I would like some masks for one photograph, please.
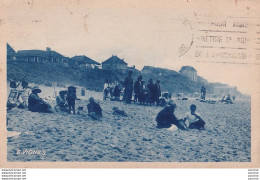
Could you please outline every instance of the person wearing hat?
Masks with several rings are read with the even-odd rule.
[[[124,84],[125,89],[124,91],[125,101],[127,104],[131,104],[133,89],[133,82],[132,75],[132,71],[129,71],[128,75],[125,79]]]
[[[142,76],[139,76],[137,79],[137,80],[134,85],[134,91],[135,95],[134,100],[136,103],[137,99],[140,103],[141,93],[141,84]]]
[[[158,114],[156,118],[157,126],[157,128],[169,128],[173,125],[176,125],[177,127],[178,121],[174,114],[174,111],[176,107],[176,104],[175,103],[171,101],[171,102],[167,103],[169,104],[163,108]]]
[[[46,102],[39,97],[38,94],[39,93],[41,93],[41,89],[38,89],[40,88],[36,86],[32,89],[32,92],[29,96],[28,101],[28,110],[34,112],[52,113],[55,112],[52,109],[51,105]]]
[[[169,128],[173,125],[177,126],[179,129],[186,130],[187,128],[185,124],[182,119],[180,120],[178,120],[174,114],[175,108],[177,107],[175,103],[173,101],[169,101],[168,105],[163,108],[158,114],[156,118],[157,126],[157,128]]]
[[[69,110],[68,105],[66,100],[67,90],[65,89],[61,89],[61,91],[59,91],[59,96],[56,97],[56,101],[57,105],[56,107],[60,108],[58,109],[65,112],[69,112]]]

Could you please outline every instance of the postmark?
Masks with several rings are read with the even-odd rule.
[[[256,17],[229,17],[217,19],[217,20],[211,17],[203,16],[197,20],[193,21],[194,31],[194,37],[193,56],[196,60],[196,62],[228,63],[233,64],[251,64],[258,65],[260,64],[259,59],[260,48],[259,47],[260,40],[259,35],[259,26],[260,18]]]

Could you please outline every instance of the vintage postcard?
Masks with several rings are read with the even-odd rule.
[[[0,167],[11,168],[90,168],[94,167],[129,168],[177,168],[237,167],[241,168],[260,167],[260,141],[259,137],[260,119],[260,86],[259,82],[260,72],[260,2],[256,0],[198,1],[188,0],[169,1],[145,0],[138,1],[114,0],[105,1],[79,0],[57,0],[51,1],[29,0],[5,0],[1,3],[0,20],[1,43],[0,56],[0,98],[1,120],[0,124],[1,152]]]

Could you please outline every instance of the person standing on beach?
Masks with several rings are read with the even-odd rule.
[[[120,100],[120,96],[121,90],[118,82],[116,80],[115,85],[115,86],[114,90],[113,95],[115,99],[115,101],[119,101]]]
[[[104,92],[103,97],[104,102],[107,98],[109,93],[109,84],[107,79],[104,84],[103,94]]]
[[[184,119],[184,121],[185,123],[188,119],[189,124],[189,128],[191,129],[195,129],[204,130],[205,128],[204,129],[205,123],[203,119],[202,121],[202,119],[199,114],[200,113],[196,113],[196,105],[192,104],[190,107],[190,112],[187,113]]]
[[[115,86],[115,85],[110,79],[109,84],[109,89],[110,99],[113,99],[113,94]]]
[[[156,97],[156,87],[154,83],[153,85],[153,80],[152,79],[149,79],[148,83],[149,82],[147,86],[149,94],[149,101],[150,105],[154,105]]]
[[[206,94],[206,89],[203,85],[201,88],[201,99],[204,100],[205,100]]]
[[[134,85],[134,91],[135,95],[134,100],[135,102],[138,101],[140,102],[141,90],[141,86],[142,76],[139,76],[137,79],[137,80]]]
[[[160,80],[157,80],[156,84],[155,85],[155,99],[157,106],[160,104],[159,99],[161,95],[161,89],[160,84]]]
[[[74,115],[75,115],[75,100],[77,99],[76,92],[76,88],[73,86],[69,86],[68,88],[67,97],[67,101],[69,108],[69,112],[67,113],[71,114],[71,110],[72,110]]]
[[[132,75],[132,71],[129,71],[128,75],[125,79],[124,83],[125,91],[124,89],[125,97],[125,101],[127,104],[131,104],[133,89],[133,82]]]
[[[148,92],[145,84],[145,80],[141,80],[140,95],[140,100],[139,98],[140,104],[143,104],[144,105],[147,100]]]

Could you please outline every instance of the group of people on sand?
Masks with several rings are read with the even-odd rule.
[[[169,101],[169,102],[158,114],[156,118],[157,128],[169,128],[176,125],[179,129],[186,130],[187,128],[194,129],[204,129],[205,123],[202,119],[200,115],[196,111],[196,105],[192,104],[190,107],[190,111],[185,115],[184,119],[177,119],[174,114],[175,108],[176,110],[176,105],[173,101]],[[76,93],[76,87],[70,86],[66,89],[61,90],[56,98],[56,105],[55,107],[56,111],[63,111],[69,114],[73,111],[74,116],[76,114],[75,105],[75,101],[78,100]],[[38,94],[42,92],[38,86],[33,87],[29,96],[28,97],[27,102],[22,102],[23,107],[17,106],[23,108],[28,108],[28,110],[32,112],[47,113],[54,113],[55,111],[50,104],[43,100]],[[93,97],[89,97],[89,103],[87,104],[88,114],[92,119],[100,120],[102,117],[102,109],[98,103],[96,103]],[[138,84],[143,85],[142,77],[140,75],[137,79],[137,82],[135,82],[135,90],[136,98],[141,104],[143,95],[141,90],[137,88]],[[27,88],[29,87],[27,82],[23,82],[22,90],[18,92],[18,96],[25,97],[27,96],[22,93],[28,93]],[[129,92],[130,85],[124,87],[126,88],[125,95],[126,100],[129,104],[130,98],[129,100],[131,94],[133,90]],[[158,91],[153,92],[156,98],[152,99],[155,103],[157,99],[159,95],[154,92],[158,93]],[[153,84],[151,80],[148,85],[153,86],[151,85],[155,86],[159,83]],[[127,81],[129,81],[131,77],[131,73],[130,72]],[[15,87],[12,88],[17,88],[17,86]],[[78,107],[81,108],[83,109],[83,107]],[[138,83],[141,82],[141,84]]]
[[[123,87],[123,96],[122,101],[123,101],[127,104],[131,104],[133,97],[133,92],[134,94],[134,102],[138,102],[141,104],[146,104],[155,105],[155,102],[158,106],[159,104],[159,99],[161,95],[161,91],[160,82],[158,79],[154,85],[153,79],[149,79],[148,84],[145,84],[145,81],[142,76],[138,76],[138,77],[134,84],[134,82],[132,76],[132,71],[129,71],[128,75],[125,79],[122,85]],[[103,97],[104,102],[109,96],[110,94],[110,99],[120,101],[121,87],[118,81],[115,81],[115,84],[110,81],[106,80],[104,84]]]
[[[170,101],[167,106],[164,107],[158,114],[156,118],[157,126],[157,128],[172,128],[170,127],[175,126],[179,129],[184,130],[191,129],[195,129],[204,130],[205,128],[205,122],[201,117],[196,111],[196,105],[192,104],[190,107],[190,111],[186,113],[184,119],[177,119],[174,113],[177,106],[176,105],[173,101]]]
[[[59,92],[59,96],[56,97],[57,106],[56,107],[60,109],[59,110],[70,113],[71,115],[71,110],[75,116],[76,113],[75,110],[75,100],[81,100],[77,98],[76,92],[76,88],[73,86],[69,86],[67,90],[63,90]],[[89,104],[87,104],[88,114],[88,115],[94,119],[98,120],[102,118],[102,109],[98,103],[97,104],[93,97],[90,97],[89,100]],[[79,107],[78,110],[84,109],[83,108],[83,107]],[[79,115],[79,110],[78,113]]]
[[[61,90],[56,98],[56,105],[54,109],[48,102],[47,102],[42,99],[39,95],[42,91],[38,86],[31,88],[31,92],[29,91],[29,87],[27,82],[22,82],[17,85],[14,85],[14,81],[10,83],[11,91],[8,98],[7,109],[8,110],[10,110],[15,107],[21,108],[23,109],[28,108],[28,110],[32,112],[47,113],[54,113],[56,109],[56,111],[63,111],[68,113],[69,114],[74,113],[72,114],[76,114],[75,105],[75,101],[78,100],[76,93],[76,87],[72,86],[70,86],[65,90]],[[88,115],[94,119],[101,119],[102,117],[102,109],[98,103],[96,103],[93,97],[89,97],[89,104],[87,104],[88,114]],[[10,96],[13,92],[17,92],[15,98],[10,97]],[[22,84],[22,88],[18,88],[20,84]]]
[[[107,80],[106,80],[104,84],[103,95],[103,100],[105,101],[109,98],[111,100],[118,101],[120,100],[121,88],[119,82],[117,80],[114,82]]]
[[[145,83],[145,80],[142,79],[142,75],[137,78],[137,80],[134,85],[134,94],[135,92],[134,101],[137,102],[137,101],[141,104],[146,104],[155,105],[155,102],[158,106],[160,102],[161,91],[160,82],[160,80],[157,80],[155,84],[153,83],[153,79],[149,78],[147,86]]]

